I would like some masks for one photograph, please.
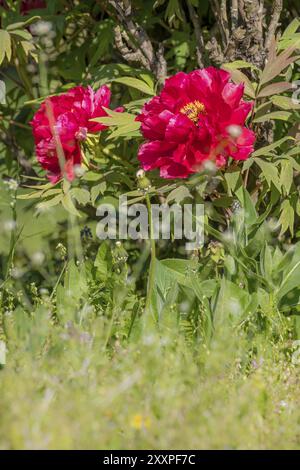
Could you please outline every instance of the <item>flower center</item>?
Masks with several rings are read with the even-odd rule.
[[[199,114],[204,114],[205,112],[205,107],[203,103],[198,100],[195,100],[195,101],[188,103],[185,105],[180,109],[180,113],[185,114],[189,119],[195,123],[197,123]]]

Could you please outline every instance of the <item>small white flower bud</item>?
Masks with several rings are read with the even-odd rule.
[[[137,171],[136,175],[137,179],[142,179],[145,175],[145,171],[142,169],[141,169]]]

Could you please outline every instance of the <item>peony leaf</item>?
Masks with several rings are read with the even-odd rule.
[[[62,194],[61,194],[59,195],[58,195],[53,198],[46,201],[44,201],[38,204],[37,205],[36,207],[38,212],[42,212],[45,211],[50,208],[59,204],[62,200]]]
[[[70,192],[67,192],[63,197],[61,200],[63,206],[69,213],[78,217],[81,217],[81,215],[76,208],[71,197]]]
[[[279,223],[281,226],[281,230],[280,235],[284,234],[289,228],[290,232],[293,237],[294,229],[294,217],[295,215],[294,210],[290,203],[291,202],[288,199],[284,200],[281,206],[281,214],[279,219]]]
[[[253,70],[259,71],[259,69],[253,64],[243,60],[236,60],[236,61],[228,63],[223,64],[223,66],[221,67],[231,70],[238,70],[242,68],[249,68]]]
[[[290,136],[287,136],[280,139],[272,144],[269,145],[261,148],[255,151],[252,155],[252,157],[256,157],[261,156],[268,154],[273,150],[279,146],[283,143],[288,140],[295,140],[294,138]]]
[[[148,84],[143,81],[136,78],[130,77],[121,77],[113,80],[118,83],[123,84],[136,89],[146,94],[153,96],[155,93],[154,89]]]
[[[281,184],[279,180],[278,170],[274,164],[274,163],[258,158],[255,158],[255,161],[259,167],[260,167],[264,177],[267,182],[269,187],[271,187],[272,182],[278,190],[280,193],[281,191]]]
[[[85,205],[90,202],[90,195],[89,191],[83,188],[72,188],[70,192],[72,197],[80,204]]]
[[[289,194],[293,180],[293,165],[291,161],[287,159],[282,161],[281,166],[280,183],[282,187],[285,191],[285,194]]]
[[[285,110],[300,109],[300,104],[295,102],[296,101],[291,98],[286,96],[280,96],[276,95],[271,97],[271,101],[272,101],[274,105],[278,106],[280,108]]]
[[[276,111],[264,115],[254,119],[253,122],[264,122],[270,120],[279,120],[288,121],[292,114],[291,112],[283,111]]]
[[[133,122],[127,124],[123,126],[120,126],[110,134],[107,138],[107,140],[114,139],[114,138],[122,136],[127,137],[139,136],[138,130],[139,130],[141,123],[137,121],[131,121]]]
[[[265,87],[261,90],[260,91],[258,95],[258,98],[265,97],[281,93],[288,90],[293,88],[292,84],[288,82],[279,82],[271,84]]]
[[[11,24],[6,27],[7,31],[12,31],[16,29],[23,28],[28,26],[34,22],[39,20],[42,18],[39,16],[32,16],[34,17],[30,17],[28,20]]]
[[[299,59],[300,56],[295,56],[291,57],[297,48],[297,44],[294,44],[279,55],[272,61],[268,61],[262,73],[261,77],[260,86],[268,82],[277,76],[292,63]]]
[[[2,63],[6,55],[8,61],[10,61],[11,57],[11,51],[12,53],[11,46],[11,38],[9,33],[5,30],[0,29],[0,64]]]
[[[186,198],[193,198],[193,197],[189,191],[185,186],[181,185],[170,192],[168,196],[167,195],[166,203],[169,204],[169,202],[173,201],[173,200],[177,203],[179,203]]]

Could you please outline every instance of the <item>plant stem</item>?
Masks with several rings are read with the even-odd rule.
[[[147,193],[146,198],[146,202],[148,213],[148,217],[150,232],[150,262],[148,282],[147,290],[147,294],[145,308],[145,314],[148,316],[151,312],[151,295],[154,288],[155,276],[155,272],[156,250],[154,236],[153,222],[152,215],[151,205],[149,196]]]

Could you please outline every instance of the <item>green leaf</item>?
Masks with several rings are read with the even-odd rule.
[[[285,110],[300,109],[300,104],[295,102],[296,101],[291,98],[286,96],[280,96],[276,95],[271,97],[271,100],[274,105],[280,108]]]
[[[48,210],[48,209],[57,205],[62,201],[62,194],[60,194],[50,199],[42,202],[38,204],[37,205],[36,207],[38,212],[42,212]]]
[[[267,63],[262,73],[260,82],[260,86],[268,82],[277,76],[292,63],[299,59],[300,56],[295,56],[291,57],[291,56],[297,48],[296,44],[287,49],[279,55],[273,60],[268,62]]]
[[[289,292],[298,287],[299,287],[300,269],[300,263],[299,254],[297,250],[295,250],[295,253],[293,261],[289,267],[290,268],[286,271],[282,281],[281,285],[276,294],[278,300],[279,300],[285,295]]]
[[[294,230],[294,221],[295,213],[293,208],[291,205],[289,200],[288,199],[283,201],[281,205],[281,214],[279,219],[279,223],[281,226],[281,230],[280,235],[284,234],[289,228],[290,231],[292,236],[293,236]]]
[[[11,46],[11,39],[10,35],[7,31],[0,29],[0,65],[3,61],[5,56],[9,62],[11,58],[11,51],[12,53]]]
[[[271,187],[272,182],[281,193],[281,184],[279,180],[278,170],[274,164],[274,163],[259,158],[255,158],[255,162],[259,165],[263,174],[263,175],[267,182],[269,187]]]
[[[70,192],[71,192],[71,196],[80,204],[85,205],[90,202],[90,195],[89,191],[83,188],[72,188]]]
[[[186,186],[181,185],[170,192],[168,196],[167,195],[166,203],[169,204],[169,202],[173,201],[173,200],[177,203],[179,203],[185,199],[188,198],[193,198],[193,197],[190,192],[186,187]]]
[[[97,198],[100,194],[104,194],[105,191],[107,186],[105,181],[102,182],[96,185],[91,188],[91,201],[94,206],[95,203]]]
[[[260,90],[259,95],[258,93],[258,98],[265,97],[277,94],[289,90],[293,88],[292,83],[286,82],[278,82],[267,86]]]
[[[254,119],[253,122],[264,122],[270,120],[279,120],[288,121],[292,115],[292,113],[291,112],[283,111],[275,111]]]
[[[108,276],[108,269],[109,267],[108,262],[110,253],[109,251],[109,247],[108,243],[105,241],[103,242],[102,242],[98,250],[94,264],[95,267],[97,271],[97,277],[101,280],[106,281]]]
[[[250,194],[244,186],[242,186],[235,191],[236,194],[244,210],[245,221],[247,225],[252,225],[256,223],[257,221],[258,216],[255,207],[254,203],[251,198]]]
[[[180,284],[188,287],[190,285],[190,281],[191,275],[195,276],[193,270],[195,267],[195,263],[193,260],[179,259],[166,259],[159,262],[162,264],[170,275]]]
[[[278,147],[282,144],[288,140],[296,140],[292,137],[290,136],[286,136],[282,138],[269,145],[268,145],[257,150],[252,154],[252,157],[256,157],[260,156],[267,155],[273,150]]]
[[[10,33],[12,36],[16,36],[17,38],[29,41],[32,40],[32,35],[26,30],[14,29],[16,30],[12,30]]]
[[[230,195],[236,191],[242,184],[241,174],[239,169],[228,169],[230,170],[226,172],[224,176],[227,183]]]
[[[125,125],[135,120],[136,116],[132,114],[124,112],[119,112],[113,111],[107,108],[103,107],[107,114],[107,116],[94,118],[90,120],[93,121],[97,122],[110,126],[114,126]]]
[[[68,212],[78,217],[81,217],[81,215],[76,208],[73,202],[70,192],[67,192],[63,197],[61,200],[63,206],[67,211]]]
[[[293,180],[293,165],[291,161],[289,160],[283,160],[281,164],[281,166],[280,183],[284,190],[286,195],[288,195],[290,191]]]
[[[150,86],[142,80],[136,79],[138,78],[128,77],[123,77],[115,79],[114,80],[115,82],[123,84],[136,89],[144,93],[152,96],[155,94],[155,90]]]
[[[141,136],[140,135],[139,131],[141,123],[137,121],[133,121],[125,125],[120,126],[110,134],[107,138],[107,140],[110,140],[119,137],[125,137],[129,138]]]
[[[231,71],[232,70],[237,70],[243,68],[250,68],[250,69],[258,71],[259,69],[253,64],[243,60],[236,60],[236,61],[228,63],[223,64],[222,68],[225,68],[227,71],[227,69]]]
[[[42,18],[39,16],[33,16],[32,18],[31,16],[28,20],[11,24],[6,27],[7,31],[14,31],[12,30],[23,28],[28,26],[34,22],[39,20]]]
[[[218,329],[226,326],[237,325],[247,312],[247,308],[251,301],[251,296],[244,290],[233,283],[223,278],[221,282],[221,286],[217,298],[213,313],[213,320],[215,328]]]

